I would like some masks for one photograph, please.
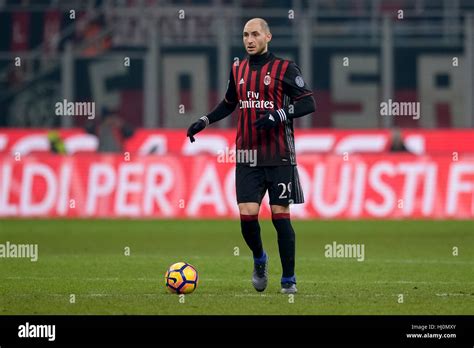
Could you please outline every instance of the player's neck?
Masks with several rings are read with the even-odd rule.
[[[249,60],[251,64],[261,64],[267,62],[269,59],[271,54],[268,50],[263,53],[258,55],[251,55],[249,56]]]

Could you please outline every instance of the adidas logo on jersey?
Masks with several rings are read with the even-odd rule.
[[[245,83],[243,78],[242,77],[240,81],[239,84],[240,85]]]

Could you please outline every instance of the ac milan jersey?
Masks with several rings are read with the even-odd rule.
[[[226,101],[232,104],[236,103],[239,109],[236,140],[236,150],[256,150],[257,160],[257,166],[296,165],[293,123],[292,119],[288,118],[283,122],[276,118],[277,126],[269,130],[257,130],[253,124],[260,117],[264,116],[265,112],[269,112],[284,108],[291,113],[291,106],[297,99],[313,94],[303,79],[299,67],[293,62],[276,57],[271,52],[258,57],[247,57],[242,61],[234,63],[230,74],[229,83],[225,97]]]

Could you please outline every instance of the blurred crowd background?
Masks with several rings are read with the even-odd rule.
[[[232,60],[245,56],[241,38],[243,24],[250,18],[257,16],[265,18],[269,22],[273,35],[270,49],[279,56],[293,60],[301,67],[306,80],[314,90],[317,108],[313,117],[300,118],[295,125],[302,128],[468,128],[474,125],[473,83],[474,39],[474,0],[282,0],[203,0],[191,1],[135,0],[26,0],[22,1],[0,0],[0,127],[96,127],[112,113],[131,128],[185,128],[194,119],[208,112],[223,97]],[[83,117],[57,117],[54,105],[64,100],[95,103],[96,116],[93,121]],[[390,99],[394,101],[420,102],[421,117],[381,117],[379,104]],[[235,119],[235,114],[214,127],[231,128]]]

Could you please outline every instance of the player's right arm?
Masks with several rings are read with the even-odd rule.
[[[187,132],[187,135],[190,139],[191,143],[195,141],[194,135],[201,131],[210,124],[218,121],[226,117],[232,113],[237,105],[237,95],[234,77],[231,68],[230,76],[228,81],[228,85],[225,97],[210,113],[202,117],[197,121],[190,125]]]

